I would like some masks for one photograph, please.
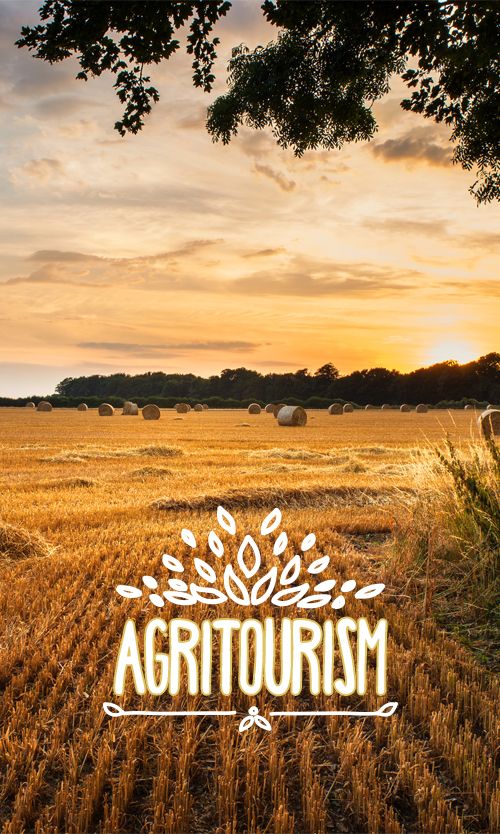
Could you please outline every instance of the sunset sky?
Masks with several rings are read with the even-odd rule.
[[[189,58],[183,53],[149,71],[162,96],[140,135],[121,138],[112,128],[121,111],[109,76],[86,83],[75,80],[76,65],[70,61],[51,67],[13,46],[22,24],[35,22],[37,2],[0,2],[0,108],[2,120],[0,251],[1,306],[0,395],[49,394],[62,377],[87,374],[155,370],[208,374],[243,365],[262,371],[312,369],[331,360],[343,372],[380,365],[406,370],[450,358],[466,361],[498,348],[499,292],[498,276],[499,207],[477,206],[467,191],[473,176],[450,164],[448,131],[400,109],[401,88],[396,87],[376,108],[381,128],[373,143],[348,146],[340,152],[310,152],[301,159],[277,148],[270,133],[245,130],[228,146],[213,144],[204,127],[205,108],[224,87],[225,68],[231,47],[243,41],[250,46],[269,41],[277,31],[265,24],[257,2],[241,0],[219,27],[220,40],[216,90],[210,96],[192,88]]]

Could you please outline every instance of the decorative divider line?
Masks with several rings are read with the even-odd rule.
[[[171,711],[125,710],[111,702],[103,702],[104,713],[111,717],[130,716],[176,717],[196,716],[201,717],[212,716],[237,715],[237,710]],[[363,711],[349,710],[339,711],[335,710],[329,711],[273,711],[269,712],[269,717],[282,717],[289,716],[293,717],[310,716],[343,716],[360,718],[369,717],[379,717],[386,718],[392,716],[398,707],[398,702],[387,702],[376,711]],[[251,706],[248,711],[248,715],[243,718],[238,727],[241,733],[255,724],[261,728],[270,731],[272,726],[267,719],[260,715],[257,706]]]

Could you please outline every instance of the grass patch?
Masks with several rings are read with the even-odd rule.
[[[64,450],[53,456],[42,459],[46,462],[55,463],[79,462],[87,460],[119,458],[128,457],[156,457],[169,458],[181,456],[183,454],[182,450],[176,447],[157,445],[142,447],[131,447],[119,449],[113,449],[91,448],[71,450]]]
[[[433,616],[441,626],[452,632],[483,660],[499,668],[496,648],[500,641],[500,586],[498,576],[500,545],[500,453],[493,439],[472,445],[461,452],[448,440],[444,449],[435,450],[434,458],[422,463],[420,476],[424,482],[417,501],[412,510],[396,527],[395,550],[395,566],[405,571],[408,585],[415,591],[423,606],[424,616]]]

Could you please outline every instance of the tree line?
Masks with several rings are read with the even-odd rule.
[[[140,406],[151,400],[167,408],[180,401],[195,402],[206,402],[214,407],[237,407],[254,401],[264,404],[271,402],[299,403],[311,407],[325,407],[335,401],[348,401],[358,405],[398,405],[404,402],[415,405],[421,402],[431,405],[443,405],[473,403],[500,403],[500,353],[490,353],[474,361],[462,365],[450,360],[407,373],[381,368],[362,369],[343,376],[331,362],[312,372],[305,368],[294,372],[265,374],[243,367],[223,370],[220,374],[206,378],[192,374],[150,372],[133,375],[122,373],[64,378],[57,386],[55,396],[50,397],[54,404],[71,405],[84,401],[91,405],[106,401],[120,406],[124,400],[136,401]],[[23,404],[29,399],[37,400],[41,397],[15,399],[0,398],[1,405]]]

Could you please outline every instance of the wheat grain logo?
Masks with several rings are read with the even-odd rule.
[[[166,581],[167,589],[162,591],[158,581],[152,575],[143,575],[142,580],[145,591],[136,586],[118,585],[115,590],[122,597],[132,599],[146,595],[154,607],[162,608],[166,601],[175,605],[188,606],[198,603],[220,605],[230,600],[240,606],[259,606],[270,600],[271,604],[281,608],[295,606],[299,609],[314,609],[329,605],[336,610],[342,609],[346,602],[346,595],[353,592],[356,599],[368,600],[377,596],[386,588],[382,582],[358,588],[355,579],[347,579],[340,587],[340,593],[335,593],[337,579],[320,577],[329,566],[330,557],[324,554],[313,560],[305,569],[306,577],[300,582],[303,565],[302,556],[316,546],[316,535],[309,532],[302,540],[299,552],[285,558],[290,539],[284,529],[276,537],[273,547],[273,554],[285,562],[280,568],[275,564],[261,575],[262,560],[259,546],[251,535],[245,533],[238,549],[236,563],[228,562],[218,571],[200,556],[193,555],[193,564],[199,579],[189,584],[181,578],[185,567],[178,558],[166,553],[162,557],[162,562],[169,574]],[[264,538],[277,531],[282,521],[282,512],[276,507],[262,521],[259,534]],[[222,562],[226,552],[221,536],[212,529],[207,536],[208,549],[216,558],[216,568]],[[217,508],[217,523],[225,533],[233,537],[237,535],[237,526],[234,518],[223,506]],[[181,541],[195,553],[199,548],[195,535],[189,528],[183,528],[180,535]]]

